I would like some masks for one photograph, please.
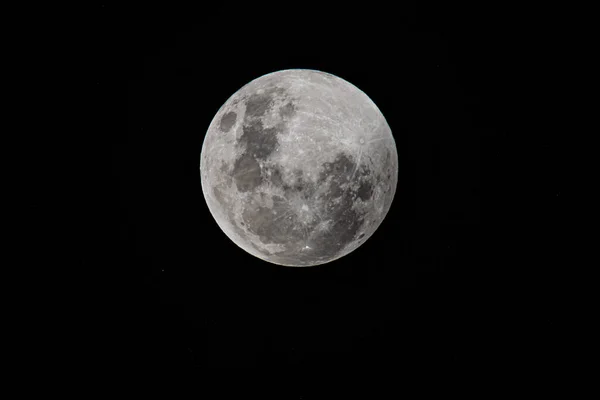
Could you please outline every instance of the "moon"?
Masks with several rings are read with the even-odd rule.
[[[397,187],[398,161],[394,138],[384,117],[373,101],[357,87],[341,78],[325,72],[306,69],[289,69],[266,74],[243,86],[224,103],[213,118],[204,140],[200,157],[200,174],[203,193],[210,212],[221,229],[233,242],[248,253],[265,261],[283,266],[302,267],[321,265],[343,257],[362,245],[378,229],[389,210]]]

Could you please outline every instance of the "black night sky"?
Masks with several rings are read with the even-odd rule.
[[[507,153],[511,126],[507,117],[521,105],[512,90],[516,78],[514,40],[490,10],[445,8],[423,9],[412,6],[363,8],[346,1],[342,8],[328,8],[319,3],[302,2],[297,7],[234,6],[224,1],[222,6],[122,8],[112,4],[101,7],[103,64],[120,78],[112,80],[102,74],[98,82],[101,92],[121,105],[127,121],[122,129],[107,129],[106,137],[110,142],[113,197],[105,210],[110,232],[99,270],[113,274],[119,285],[105,302],[116,302],[114,337],[120,362],[134,366],[183,367],[325,367],[383,365],[412,368],[434,365],[451,368],[509,363],[518,348],[528,347],[530,353],[518,353],[527,360],[544,358],[540,345],[550,338],[539,334],[555,315],[553,303],[545,303],[532,315],[520,305],[526,296],[518,282],[526,275],[515,266],[528,264],[513,254],[519,244],[511,233],[520,228],[510,224],[513,200],[506,172],[514,167]],[[396,141],[399,160],[398,186],[391,210],[377,232],[360,248],[335,262],[312,268],[288,268],[266,263],[242,251],[221,232],[204,202],[199,175],[199,158],[205,132],[218,108],[241,86],[266,73],[289,68],[317,69],[339,76],[360,88],[375,102],[387,120]]]

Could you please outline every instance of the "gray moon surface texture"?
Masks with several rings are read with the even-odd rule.
[[[363,244],[378,229],[389,210],[397,187],[398,161],[394,138],[384,116],[368,96],[352,84],[336,76],[316,70],[290,69],[266,74],[243,86],[223,104],[211,122],[203,144],[200,159],[200,170],[203,193],[210,212],[223,232],[236,244],[247,252],[267,262],[285,266],[303,267],[324,264],[345,256]]]

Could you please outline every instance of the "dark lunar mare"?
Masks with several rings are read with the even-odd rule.
[[[284,95],[285,91],[281,88],[277,87],[270,87],[260,94],[255,93],[249,96],[246,100],[246,109],[242,129],[242,134],[236,146],[244,149],[242,153],[234,162],[234,168],[232,172],[239,191],[244,192],[250,191],[261,185],[265,178],[259,162],[267,160],[276,148],[278,144],[277,136],[285,131],[285,126],[280,124],[273,127],[265,128],[260,118],[267,112],[274,102],[274,96],[279,95]],[[293,104],[290,110],[294,109]]]
[[[280,117],[281,116],[284,118],[290,118],[295,112],[295,107],[293,103],[290,102],[286,104],[279,110]]]
[[[363,201],[369,200],[372,196],[373,192],[373,186],[370,179],[370,172],[364,164],[359,167],[358,171],[357,176],[361,183],[356,193],[358,198],[359,198]]]
[[[235,123],[236,121],[237,115],[235,112],[231,111],[223,115],[220,122],[220,129],[224,132],[229,132],[229,131]]]
[[[243,126],[243,133],[239,139],[239,143],[244,145],[246,154],[250,154],[258,160],[266,160],[272,153],[278,144],[277,135],[282,132],[281,126],[268,128],[264,128],[260,120],[252,121]]]
[[[247,98],[246,102],[246,106],[245,119],[252,118],[258,118],[263,116],[266,112],[273,104],[275,95],[282,95],[286,92],[283,88],[275,87],[269,87],[262,93],[254,93]]]
[[[298,220],[297,215],[290,211],[289,206],[285,198],[276,195],[272,197],[273,203],[273,208],[264,207],[260,205],[249,204],[244,210],[243,215],[243,219],[249,222],[248,227],[251,232],[259,236],[260,241],[264,243],[287,244],[292,244],[303,239],[303,232]]]
[[[261,169],[260,165],[254,157],[248,153],[244,153],[234,162],[233,176],[238,189],[241,192],[247,192],[253,190],[261,184],[263,180],[261,173]]]

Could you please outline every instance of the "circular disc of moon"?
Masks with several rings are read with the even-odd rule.
[[[316,70],[292,69],[270,73],[253,80],[233,94],[222,106],[213,119],[204,140],[200,158],[200,170],[203,193],[209,209],[220,228],[232,241],[247,252],[267,262],[285,266],[313,266],[330,262],[355,250],[375,232],[388,212],[396,190],[398,163],[395,141],[384,117],[372,100],[355,86],[336,76]]]

